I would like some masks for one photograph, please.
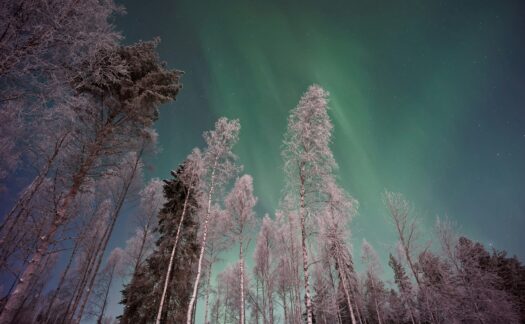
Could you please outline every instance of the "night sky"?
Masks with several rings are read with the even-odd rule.
[[[148,177],[166,177],[195,146],[203,146],[202,132],[212,128],[217,117],[239,118],[242,126],[240,142],[235,149],[246,172],[253,175],[256,194],[259,198],[258,214],[273,213],[281,195],[283,173],[280,151],[288,115],[310,83],[318,83],[330,92],[330,112],[334,125],[333,151],[339,166],[339,183],[360,202],[359,212],[352,224],[354,251],[358,252],[362,238],[366,237],[384,258],[396,240],[381,199],[383,189],[404,193],[418,208],[422,226],[429,233],[437,215],[455,220],[466,236],[525,258],[525,244],[521,233],[525,228],[525,1],[188,1],[122,1],[128,14],[117,19],[117,28],[122,31],[127,43],[161,37],[160,54],[170,67],[185,71],[183,88],[175,103],[164,107],[157,125],[162,151],[148,162],[151,166]],[[132,230],[125,225],[120,232]]]

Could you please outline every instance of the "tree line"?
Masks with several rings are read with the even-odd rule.
[[[387,260],[393,279],[385,282],[383,264],[372,246],[363,240],[360,258],[365,270],[357,273],[350,238],[351,221],[358,209],[358,202],[337,183],[337,164],[330,148],[333,126],[328,113],[328,92],[316,84],[309,87],[289,116],[282,148],[285,188],[275,215],[256,215],[252,176],[242,173],[242,167],[233,150],[240,134],[240,121],[219,117],[213,130],[204,133],[205,147],[194,149],[167,180],[152,179],[144,184],[144,157],[155,152],[157,135],[153,127],[163,103],[174,101],[181,87],[181,71],[169,69],[156,53],[157,40],[124,46],[112,20],[125,9],[108,0],[67,1],[34,0],[21,2],[8,1],[0,9],[0,124],[0,191],[9,194],[13,183],[23,186],[6,210],[0,226],[0,323],[79,323],[86,320],[102,323],[195,323],[198,302],[206,323],[484,323],[519,323],[525,319],[525,269],[516,257],[508,257],[504,251],[487,251],[481,244],[458,235],[449,221],[437,221],[434,244],[422,245],[412,205],[400,194],[386,191],[382,196],[398,238]],[[137,227],[124,246],[108,252],[108,243],[125,205],[136,206],[132,218]],[[109,295],[117,279],[124,279],[122,294],[123,313],[117,320],[108,316]],[[238,259],[214,278],[213,267],[230,250]],[[254,246],[253,256],[248,254],[250,243]]]

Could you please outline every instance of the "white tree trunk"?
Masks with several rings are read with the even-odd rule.
[[[244,269],[243,248],[242,237],[241,235],[240,249],[239,254],[240,252],[240,279],[241,299],[240,324],[245,324],[245,306],[244,285]]]
[[[356,324],[356,321],[354,313],[348,288],[346,281],[346,276],[343,270],[341,270],[341,264],[339,261],[339,273],[341,277],[341,280],[347,303],[349,308],[352,324]]]
[[[173,247],[171,253],[165,281],[157,315],[156,320],[156,324],[160,324],[162,313],[162,311],[166,296],[169,283],[169,279],[171,274],[175,254],[177,245],[180,237],[181,230],[185,216],[188,202],[190,194],[190,189],[188,189],[185,199],[181,216],[178,226],[176,235]]]
[[[306,243],[306,239],[305,216],[305,194],[304,183],[305,182],[301,181],[300,197],[301,201],[300,213],[301,231],[301,238],[303,261],[303,269],[305,292],[305,303],[307,315],[307,324],[313,324],[313,315],[311,298],[310,293],[309,280],[308,265],[309,261],[307,248]]]
[[[204,224],[203,234],[198,262],[196,278],[194,284],[192,295],[188,306],[187,317],[187,324],[192,324],[192,311],[195,305],[196,301],[198,287],[200,280],[202,269],[202,265],[206,244],[207,240],[208,228],[210,218],[211,210],[212,197],[214,189],[215,174],[216,170],[217,161],[216,159],[212,171],[210,188],[208,194],[207,209]]]
[[[210,261],[210,263],[207,276],[206,290],[205,303],[205,316],[204,323],[207,324],[208,324],[208,314],[209,302],[209,298],[211,282],[212,268],[213,262]]]

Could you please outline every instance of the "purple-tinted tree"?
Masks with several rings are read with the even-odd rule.
[[[330,265],[333,260],[342,289],[352,324],[356,324],[356,317],[357,305],[354,300],[355,290],[357,283],[357,279],[354,271],[352,258],[347,241],[350,233],[348,229],[349,222],[357,210],[357,201],[348,195],[337,185],[333,179],[329,178],[325,185],[326,200],[323,212],[317,217],[320,244],[323,248],[325,256],[325,263]]]
[[[197,274],[195,280],[192,294],[187,311],[187,324],[191,324],[193,310],[195,306],[199,284],[202,273],[202,268],[206,246],[209,225],[212,207],[212,202],[217,198],[216,193],[221,191],[222,187],[234,176],[239,168],[235,165],[236,156],[232,153],[232,148],[238,140],[240,125],[238,120],[234,120],[230,121],[225,118],[220,118],[215,125],[215,130],[205,133],[204,136],[207,146],[203,156],[203,164],[204,168],[202,183],[206,203],[203,207],[205,210],[203,219],[201,224],[202,228],[202,232],[200,246],[199,260],[197,266]]]
[[[257,280],[256,291],[256,296],[259,297],[258,288],[258,283],[261,283],[261,298],[257,298],[257,302],[260,307],[254,311],[261,314],[263,319],[263,323],[273,324],[275,319],[274,312],[274,299],[278,290],[279,278],[278,258],[279,253],[276,251],[278,247],[277,241],[277,226],[273,220],[266,214],[262,221],[260,229],[258,233],[253,256],[254,260],[254,267],[253,271],[256,282]],[[286,295],[287,286],[283,281],[281,289],[281,296]],[[283,271],[282,275],[286,275]],[[284,264],[284,259],[282,263]]]
[[[256,221],[253,209],[257,201],[253,194],[253,178],[249,175],[242,175],[236,182],[230,193],[226,196],[225,201],[226,210],[231,218],[232,225],[230,230],[234,238],[239,244],[239,266],[240,298],[240,323],[245,324],[245,297],[244,293],[245,289],[244,284],[245,271],[244,254],[244,249],[247,242],[247,237],[255,226]]]
[[[81,98],[86,98],[86,105],[76,111],[75,122],[74,142],[77,154],[62,163],[74,171],[62,179],[62,185],[65,189],[58,200],[56,211],[50,226],[40,237],[29,264],[25,269],[16,288],[10,296],[0,318],[0,322],[10,322],[16,310],[21,305],[36,274],[39,265],[55,240],[57,233],[70,218],[69,210],[79,192],[90,176],[100,174],[109,161],[115,161],[115,157],[143,145],[145,140],[150,140],[150,134],[147,130],[157,118],[159,104],[174,99],[180,87],[179,81],[180,72],[166,70],[159,62],[154,43],[140,43],[133,46],[123,47],[112,50],[100,50],[94,57],[83,63],[83,70],[75,78],[73,83]]]
[[[163,312],[163,309],[169,285],[169,278],[170,278],[178,243],[181,236],[183,226],[188,208],[198,209],[200,206],[189,206],[189,201],[190,197],[195,197],[196,202],[200,200],[201,188],[200,189],[201,180],[204,170],[202,155],[199,149],[194,149],[185,161],[180,173],[178,174],[178,178],[181,182],[185,190],[184,199],[181,216],[177,226],[177,230],[173,244],[164,282],[163,290],[155,323],[160,324]],[[172,175],[177,174],[172,171]]]
[[[380,280],[381,268],[378,256],[372,246],[365,240],[362,241],[362,260],[366,267],[366,275],[365,284],[370,318],[369,319],[380,324],[384,323],[382,311],[384,300],[384,283]]]
[[[166,201],[163,194],[163,187],[164,183],[158,178],[154,178],[139,192],[140,200],[140,206],[135,218],[137,225],[135,232],[126,242],[125,255],[122,262],[130,269],[132,274],[137,270],[147,256],[153,251],[155,238],[154,235],[154,227],[157,215],[163,205]]]
[[[225,210],[221,209],[219,205],[212,206],[211,216],[214,220],[209,223],[208,234],[208,241],[206,247],[204,264],[205,272],[205,289],[204,296],[205,300],[204,317],[204,323],[208,323],[209,317],[209,299],[212,292],[212,269],[214,264],[221,260],[220,255],[223,251],[227,250],[234,242],[231,237],[232,219],[230,214]]]
[[[125,256],[125,251],[118,247],[111,251],[105,266],[97,276],[96,282],[93,288],[93,293],[91,297],[88,314],[90,318],[96,318],[97,324],[101,324],[104,318],[109,300],[109,293],[115,276],[124,274],[124,268],[123,260]]]
[[[307,228],[307,223],[313,215],[317,213],[317,204],[319,197],[323,192],[324,179],[332,174],[335,164],[329,145],[331,140],[331,132],[333,127],[327,112],[328,108],[327,103],[328,92],[319,86],[313,84],[302,97],[297,106],[291,113],[288,119],[288,127],[284,141],[284,148],[282,154],[284,161],[284,168],[286,176],[286,185],[287,199],[290,203],[292,209],[298,210],[300,225],[300,230],[302,257],[303,280],[305,295],[304,301],[306,309],[306,319],[308,324],[313,324],[313,309],[310,290],[309,269],[310,260],[307,247],[307,239],[309,235]]]

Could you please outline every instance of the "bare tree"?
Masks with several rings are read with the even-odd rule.
[[[197,266],[197,273],[194,284],[192,295],[187,312],[187,324],[191,324],[192,320],[192,313],[195,306],[199,284],[202,272],[202,266],[207,240],[207,235],[210,219],[212,203],[214,201],[216,192],[220,190],[231,178],[236,173],[238,168],[235,164],[236,157],[231,151],[234,144],[237,142],[240,125],[238,120],[234,120],[230,121],[225,118],[220,118],[215,125],[215,130],[205,133],[204,137],[208,147],[204,153],[204,175],[202,183],[205,189],[203,190],[206,194],[206,210],[202,224],[202,234],[198,265]]]
[[[324,207],[324,211],[317,219],[320,233],[319,235],[320,241],[329,257],[333,259],[342,287],[352,323],[356,324],[356,304],[352,302],[353,296],[353,291],[355,291],[356,279],[353,269],[353,263],[347,241],[350,233],[348,229],[348,223],[356,212],[357,208],[357,201],[348,195],[337,185],[333,179],[329,178],[325,185],[326,191],[326,202]]]
[[[130,267],[133,273],[137,270],[147,256],[154,249],[154,226],[157,215],[160,209],[166,201],[163,194],[163,182],[157,178],[153,178],[140,192],[140,206],[135,218],[137,225],[134,235],[126,241],[125,255],[124,260]]]
[[[240,323],[245,324],[245,297],[244,293],[245,289],[244,284],[245,271],[244,266],[244,250],[246,242],[246,237],[255,225],[255,214],[253,209],[258,199],[253,196],[253,178],[249,175],[244,175],[238,179],[230,193],[226,196],[225,201],[226,210],[232,219],[232,226],[231,231],[234,237],[239,243],[239,270],[240,292]]]
[[[123,274],[123,260],[125,252],[118,247],[111,251],[105,266],[97,276],[97,281],[93,288],[94,292],[90,304],[90,308],[89,315],[96,318],[97,324],[102,324],[104,319],[109,299],[109,294],[115,275]]]
[[[362,245],[362,258],[367,268],[366,273],[366,284],[370,302],[372,302],[378,323],[381,324],[383,323],[382,307],[382,296],[383,290],[382,283],[379,278],[381,270],[381,266],[379,262],[379,259],[377,254],[371,245],[365,240],[363,240]]]
[[[55,239],[57,233],[70,218],[69,209],[82,186],[90,176],[96,174],[106,161],[113,159],[123,151],[127,151],[138,142],[142,144],[148,135],[146,129],[152,125],[158,115],[157,109],[159,104],[174,99],[180,87],[178,81],[181,73],[174,71],[167,71],[162,67],[154,50],[155,43],[142,43],[134,46],[121,48],[115,51],[101,51],[90,63],[89,67],[75,79],[75,88],[87,98],[89,103],[80,113],[84,117],[77,119],[77,133],[79,141],[75,144],[84,144],[76,157],[78,162],[68,161],[75,171],[64,180],[64,193],[58,201],[55,215],[50,227],[40,237],[31,261],[25,269],[17,286],[11,295],[0,317],[0,322],[10,322],[16,310],[22,302],[44,256]],[[95,93],[102,100],[94,100]],[[108,56],[112,64],[108,65]]]
[[[258,234],[253,257],[255,262],[253,271],[256,279],[261,282],[262,292],[262,300],[260,312],[262,312],[264,323],[274,324],[274,296],[277,292],[278,279],[278,258],[276,236],[277,227],[267,214],[262,221],[261,227]],[[283,284],[281,295],[285,294],[285,288]]]
[[[307,246],[307,239],[309,234],[307,230],[307,220],[316,213],[316,204],[319,200],[318,196],[323,192],[323,179],[331,174],[336,165],[329,147],[331,139],[331,132],[333,127],[327,112],[328,108],[327,103],[328,92],[319,86],[313,84],[302,97],[298,105],[291,113],[288,120],[288,127],[284,142],[284,149],[282,153],[285,164],[284,168],[287,182],[286,191],[299,211],[305,295],[305,304],[308,324],[312,324],[313,318],[313,311],[311,298],[308,267],[310,263]]]

